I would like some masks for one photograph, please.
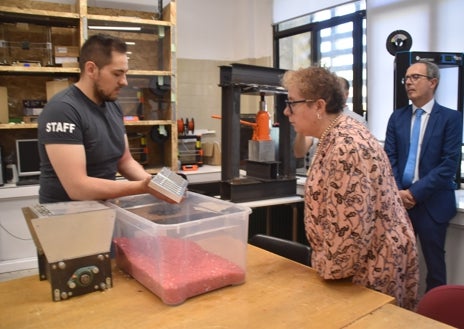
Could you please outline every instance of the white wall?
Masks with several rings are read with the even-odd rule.
[[[232,62],[246,58],[258,58],[272,55],[272,0],[249,1],[245,0],[177,0],[177,41],[178,49],[176,57],[186,59],[217,60],[228,60]]]
[[[343,3],[352,2],[345,0],[329,0],[319,1],[297,0],[273,0],[273,22],[280,22],[324,9],[329,8]]]
[[[458,52],[464,52],[464,39],[462,35],[462,29],[458,28],[464,9],[464,2],[460,0],[399,0],[395,1],[379,0],[368,0],[367,5],[368,94],[369,128],[379,140],[384,140],[387,120],[393,108],[393,86],[394,58],[386,50],[386,38],[391,32],[401,29],[409,32],[413,41],[411,51]],[[445,80],[441,82],[438,91],[441,103],[453,102],[455,95],[446,96]]]

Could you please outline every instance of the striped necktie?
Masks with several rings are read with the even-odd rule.
[[[421,126],[421,117],[424,112],[424,109],[417,109],[415,113],[415,119],[413,125],[412,132],[410,140],[410,145],[408,157],[403,175],[402,184],[403,182],[403,187],[408,187],[412,184],[414,176],[416,164],[416,160],[419,141]]]

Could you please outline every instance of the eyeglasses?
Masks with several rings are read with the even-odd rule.
[[[286,105],[289,109],[290,113],[293,115],[294,113],[293,109],[293,105],[301,103],[314,102],[314,100],[309,99],[305,99],[303,100],[294,100],[296,101],[285,100]]]
[[[402,77],[402,84],[405,84],[409,78],[412,82],[416,82],[418,80],[422,77],[429,79],[431,79],[433,78],[426,75],[420,74],[414,74],[410,75],[406,75],[403,79]]]

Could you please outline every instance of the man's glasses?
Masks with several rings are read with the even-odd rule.
[[[406,75],[403,79],[402,77],[402,84],[405,84],[409,78],[412,82],[416,82],[418,80],[422,77],[429,79],[431,79],[433,78],[426,75],[420,74],[414,74],[410,75]]]
[[[293,116],[294,112],[293,109],[293,105],[301,103],[314,102],[314,100],[306,99],[302,100],[294,100],[296,101],[285,100],[286,105],[289,109],[290,112]]]

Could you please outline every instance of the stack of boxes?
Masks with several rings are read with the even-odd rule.
[[[75,46],[55,46],[54,49],[55,64],[61,64],[62,67],[67,67],[78,68],[79,47]]]

